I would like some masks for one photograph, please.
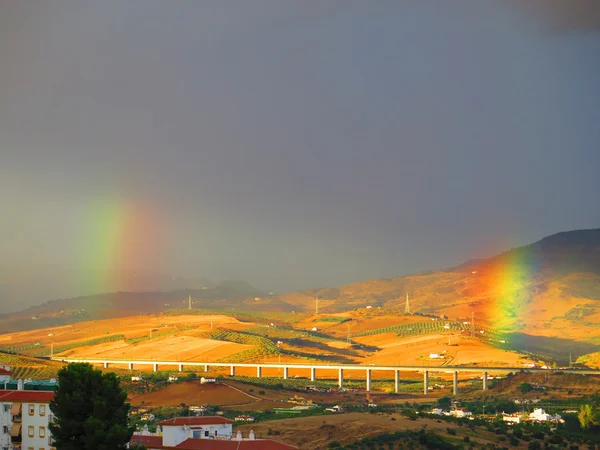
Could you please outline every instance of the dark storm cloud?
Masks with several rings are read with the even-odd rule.
[[[600,188],[597,174],[600,113],[598,94],[600,36],[574,28],[570,33],[538,33],[540,20],[561,10],[514,8],[514,2],[456,1],[303,1],[255,0],[223,1],[81,0],[0,2],[0,235],[0,264],[93,264],[102,239],[91,232],[102,205],[137,214],[134,239],[145,251],[156,241],[155,257],[131,260],[146,269],[216,279],[243,278],[269,290],[331,285],[451,265],[473,257],[483,256],[566,229],[595,227],[600,221],[600,209],[594,208]]]
[[[600,32],[600,2],[596,0],[515,0],[504,2],[516,9],[521,10],[528,18],[532,19],[540,25],[542,29],[553,32]]]

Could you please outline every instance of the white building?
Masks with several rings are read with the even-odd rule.
[[[0,384],[2,384],[11,380],[12,372],[10,369],[10,366],[6,365],[7,366],[3,366],[1,363],[0,366]]]
[[[130,441],[130,445],[144,445],[150,450],[178,449],[184,450],[297,450],[297,448],[290,445],[281,443],[268,439],[261,439],[256,437],[255,433],[251,430],[247,437],[243,437],[241,431],[237,430],[235,435],[231,434],[232,425],[233,421],[222,417],[212,416],[198,418],[176,418],[163,421],[157,429],[157,433],[150,433],[146,430],[134,434]],[[211,428],[215,432],[221,428],[221,432],[210,435]],[[209,435],[205,436],[207,430]]]
[[[541,408],[535,408],[533,412],[529,414],[528,421],[545,422],[550,421],[555,422],[559,422],[564,421],[559,414],[554,415],[547,413]]]
[[[506,422],[509,424],[516,424],[521,423],[522,418],[522,414],[518,413],[514,414],[505,414],[503,413],[502,417],[504,422]]]
[[[48,405],[54,396],[54,392],[44,391],[30,391],[18,390],[16,391],[0,391],[0,450],[14,450],[18,449],[27,450],[54,450],[48,425],[52,422],[52,415]]]
[[[463,408],[457,408],[450,411],[450,415],[451,415],[457,418],[469,417],[473,415],[472,412]]]
[[[160,423],[163,431],[163,446],[176,446],[189,438],[204,439],[231,439],[232,435],[232,425],[234,421],[223,417],[209,416],[203,417],[184,417],[168,419]]]

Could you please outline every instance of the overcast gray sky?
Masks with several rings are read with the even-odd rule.
[[[524,244],[562,230],[600,226],[600,38],[597,8],[580,8],[585,2],[526,2],[522,9],[507,1],[296,0],[178,0],[26,1],[0,0],[0,264],[119,264],[211,279],[243,279],[266,289],[278,290],[337,285],[368,278],[393,276],[430,268],[441,268]]]

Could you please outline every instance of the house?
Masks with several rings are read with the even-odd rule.
[[[54,392],[41,391],[8,390],[10,391],[0,391],[0,449],[18,449],[53,450],[51,435],[48,427],[52,420],[52,416],[49,406],[50,401],[54,398]]]
[[[0,363],[0,383],[4,383],[10,381],[13,372],[10,370],[10,366],[7,366],[9,365],[4,366]]]
[[[205,416],[203,417],[183,417],[170,419],[160,422],[163,432],[163,445],[168,446],[175,446],[189,438],[205,439],[226,438],[231,438],[233,420],[222,417],[212,416]]]
[[[528,421],[539,422],[549,422],[547,421],[556,422],[564,422],[564,421],[559,414],[554,415],[547,413],[541,408],[535,408],[533,412],[529,414]]]
[[[235,416],[235,421],[238,422],[254,422],[255,420],[255,418],[251,416],[245,415],[241,415],[236,417]]]
[[[443,409],[439,408],[432,408],[432,409],[429,413],[429,414],[438,415],[442,415],[443,413]]]
[[[521,423],[522,418],[522,414],[518,413],[514,414],[504,414],[503,412],[502,417],[503,421],[508,423],[509,424],[516,424]]]
[[[201,415],[208,410],[206,406],[201,406],[191,405],[188,409],[196,415]]]
[[[297,448],[286,444],[280,443],[270,439],[257,439],[252,430],[245,439],[239,429],[235,435],[230,434],[233,421],[220,417],[208,417],[196,418],[180,417],[161,422],[162,434],[158,432],[153,434],[145,432],[139,433],[134,433],[130,441],[130,445],[143,445],[149,450],[166,450],[171,449],[194,450],[297,450]],[[203,432],[211,430],[215,433],[206,437]],[[216,433],[219,429],[222,433]]]
[[[472,412],[466,409],[462,408],[457,408],[450,411],[450,415],[451,415],[457,418],[469,417],[473,415]]]

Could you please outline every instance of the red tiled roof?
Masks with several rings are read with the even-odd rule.
[[[161,436],[133,435],[130,441],[130,445],[140,445],[145,446],[150,449],[162,449],[167,448],[162,445],[163,441],[163,437]]]
[[[204,416],[202,417],[179,417],[170,419],[160,422],[160,426],[181,426],[186,425],[190,426],[195,425],[203,425],[226,424],[231,424],[235,422],[230,419],[224,417],[218,416]]]
[[[175,447],[175,449],[190,450],[297,450],[297,447],[292,446],[267,439],[247,440],[238,441],[234,440],[222,440],[202,439],[190,438]]]
[[[48,391],[32,391],[19,390],[15,391],[0,391],[0,402],[26,402],[45,403],[49,403],[54,397],[54,392]]]
[[[0,367],[0,375],[11,375],[13,372],[6,369],[2,367],[1,369]]]

